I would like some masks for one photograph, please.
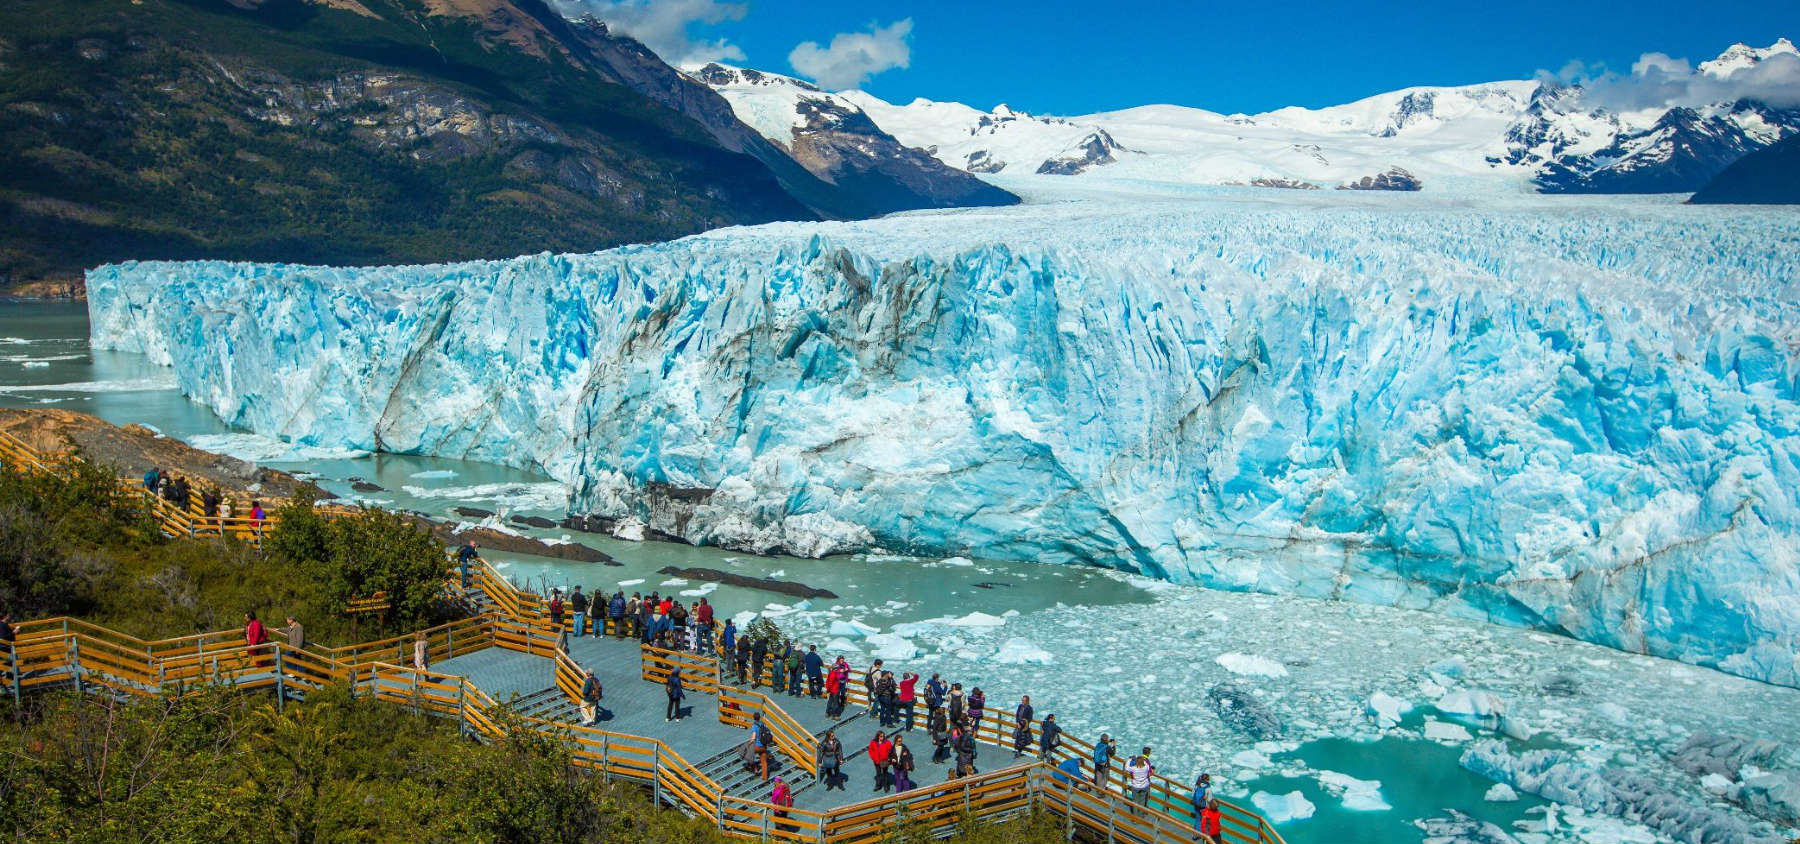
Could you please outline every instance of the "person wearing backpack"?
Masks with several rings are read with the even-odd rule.
[[[868,756],[874,767],[874,792],[887,792],[892,785],[890,766],[893,745],[883,732],[878,731],[871,740],[868,746]]]
[[[912,789],[915,785],[910,778],[910,774],[914,767],[914,760],[912,752],[904,743],[903,737],[897,734],[893,738],[890,765],[893,774],[892,778],[896,793],[904,792]]]
[[[880,675],[883,664],[882,660],[876,659],[866,671],[863,677],[867,709],[866,714],[872,716],[876,714],[878,705],[875,691],[875,687]]]
[[[621,590],[615,592],[608,604],[608,614],[612,627],[612,634],[617,639],[623,639],[627,632],[627,626],[625,620],[627,605],[626,601]],[[600,633],[597,629],[596,634]]]
[[[1116,745],[1107,733],[1103,733],[1094,747],[1092,760],[1094,768],[1093,783],[1098,788],[1104,790],[1110,775],[1110,768],[1113,757],[1116,752]]]
[[[934,751],[931,762],[936,763],[942,763],[949,755],[949,746],[951,735],[949,722],[946,709],[940,706],[932,708],[928,717],[928,731],[934,746]]]
[[[772,731],[761,719],[759,714],[753,723],[754,742],[760,769],[761,780],[768,783],[774,742]]]
[[[789,696],[796,697],[801,696],[803,657],[799,649],[790,645],[786,659],[785,667],[787,682],[787,692]]]
[[[1054,752],[1060,747],[1061,743],[1062,730],[1056,722],[1054,714],[1050,714],[1045,717],[1040,733],[1040,758],[1046,761],[1050,761]]]
[[[835,735],[835,730],[828,729],[818,747],[816,754],[816,763],[820,770],[820,780],[828,791],[835,787],[839,790],[843,790],[841,767],[843,760],[843,750],[841,742]]]
[[[945,697],[948,692],[948,686],[941,678],[939,674],[934,673],[925,686],[925,700],[927,712],[943,706]]]
[[[554,628],[560,629],[563,621],[564,604],[560,590],[554,590],[548,608],[550,622]]]
[[[779,831],[791,833],[797,830],[797,827],[785,821],[790,815],[788,810],[792,808],[794,801],[792,792],[783,778],[777,775],[771,797],[770,802],[778,808],[774,810],[773,816],[776,820],[775,827]]]
[[[875,688],[875,693],[877,700],[880,724],[884,727],[893,727],[896,722],[897,685],[891,672],[883,671],[876,681]]]
[[[751,646],[751,674],[750,678],[752,689],[759,688],[762,678],[764,665],[768,655],[769,643],[761,636],[754,636]]]
[[[599,704],[603,697],[603,690],[602,685],[592,670],[588,669],[585,674],[581,690],[581,725],[590,726],[597,722],[599,714]]]
[[[953,727],[953,737],[952,742],[956,757],[955,777],[966,777],[980,773],[975,766],[977,748],[973,728]]]
[[[680,704],[685,696],[680,667],[672,668],[665,683],[668,702],[666,721],[671,722],[680,718],[681,714]]]
[[[1020,704],[1016,707],[1014,716],[1015,728],[1013,733],[1014,759],[1021,758],[1032,742],[1032,735],[1031,728],[1034,712],[1028,695],[1022,697]]]

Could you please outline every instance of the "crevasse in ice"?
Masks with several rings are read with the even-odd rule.
[[[435,454],[538,467],[571,485],[573,510],[622,517],[701,543],[812,556],[867,548],[1053,562],[1090,561],[1180,582],[1423,608],[1547,630],[1800,686],[1800,402],[1800,315],[1792,280],[1800,261],[1800,216],[1636,203],[1526,201],[1487,209],[1416,198],[1071,202],[833,224],[775,224],[599,253],[432,266],[335,269],[209,262],[115,264],[88,274],[95,347],[142,352],[173,367],[182,390],[234,424],[308,445]]]

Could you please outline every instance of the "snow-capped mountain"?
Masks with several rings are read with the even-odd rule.
[[[1508,181],[1545,192],[1681,192],[1695,190],[1738,157],[1800,131],[1800,109],[1781,109],[1753,100],[1618,112],[1595,105],[1581,86],[1533,79],[1451,87],[1413,87],[1321,109],[1291,107],[1256,115],[1224,114],[1188,107],[1157,105],[1072,117],[1035,116],[1002,105],[986,112],[961,104],[918,99],[899,106],[862,91],[846,91],[833,98],[858,109],[904,145],[925,148],[946,164],[974,173],[1007,176],[1104,174],[1113,178],[1204,184],[1239,183],[1296,188],[1385,186],[1407,189],[1467,181]],[[1800,55],[1784,38],[1763,49],[1739,44],[1698,67],[1703,76],[1723,81],[1777,55]],[[1410,181],[1381,178],[1396,169],[1414,176]]]
[[[799,79],[713,63],[686,71],[690,76],[715,90],[729,103],[737,118],[777,145],[818,178],[861,195],[879,198],[885,206],[902,209],[1014,204],[1019,198],[937,159],[924,151],[906,146],[876,125],[856,104]]]

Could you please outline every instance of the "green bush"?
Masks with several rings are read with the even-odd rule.
[[[296,568],[314,578],[324,594],[330,613],[342,614],[350,601],[386,592],[390,606],[380,619],[387,630],[411,630],[431,624],[442,616],[439,598],[447,566],[443,549],[429,532],[407,518],[385,510],[367,508],[337,518],[324,518],[307,498],[298,498],[276,512],[276,525],[265,542],[273,562]]]

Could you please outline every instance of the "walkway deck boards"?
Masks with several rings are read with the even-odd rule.
[[[689,689],[681,720],[666,722],[666,694],[662,685],[642,680],[639,647],[635,640],[588,636],[570,639],[568,652],[583,667],[594,671],[605,691],[597,728],[662,740],[696,766],[737,748],[748,738],[747,731],[719,722],[717,696]],[[553,688],[554,672],[552,660],[494,647],[435,663],[432,671],[465,676],[502,703],[517,695],[522,698]],[[829,789],[803,772],[788,778],[807,781],[808,785],[796,794],[795,808],[822,811],[874,798],[873,771],[867,760],[866,748],[879,726],[871,716],[853,717],[861,710],[853,705],[846,713],[838,737],[845,747],[845,783]],[[914,729],[904,739],[915,755],[914,783],[933,784],[948,780],[949,764],[931,762],[933,749],[924,726],[924,708],[921,703]],[[815,736],[838,724],[826,716],[824,698],[769,695]],[[976,764],[983,773],[1015,765],[1011,752],[982,744]],[[767,800],[769,789],[759,783],[733,790],[742,796]],[[778,764],[774,772],[787,775]]]

